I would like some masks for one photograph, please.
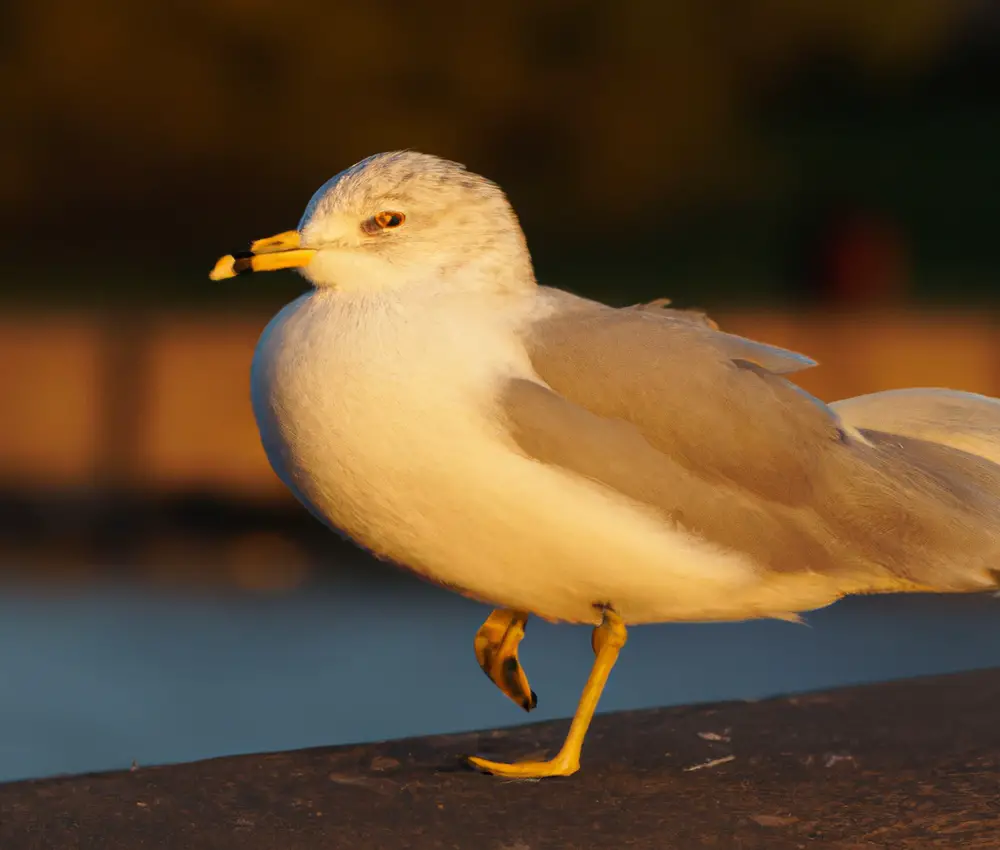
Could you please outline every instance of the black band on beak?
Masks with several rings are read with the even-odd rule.
[[[233,254],[233,272],[237,274],[253,273],[252,262],[254,255],[250,250]]]

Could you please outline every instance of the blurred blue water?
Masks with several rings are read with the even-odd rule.
[[[531,621],[521,656],[541,702],[530,718],[498,693],[477,667],[470,644],[487,608],[415,581],[369,582],[347,579],[282,595],[186,594],[101,585],[70,593],[7,587],[0,596],[0,780],[180,761],[234,753],[284,749],[509,725],[570,715],[592,659],[588,629]],[[748,699],[836,685],[1000,665],[1000,601],[989,596],[854,598],[808,616],[809,627],[773,621],[736,624],[635,627],[601,705],[602,711],[733,698]]]

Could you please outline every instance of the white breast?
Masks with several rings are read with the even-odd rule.
[[[316,291],[288,305],[266,328],[255,354],[252,378],[253,405],[265,450],[278,475],[316,515],[370,549],[428,577],[486,601],[527,610],[552,619],[595,622],[594,603],[612,603],[628,621],[740,618],[749,614],[746,603],[729,599],[757,581],[754,566],[738,553],[722,552],[670,527],[635,504],[597,484],[522,456],[509,439],[494,404],[495,391],[509,375],[537,379],[514,327],[531,307],[529,294],[512,297],[367,295]]]
[[[418,535],[439,536],[430,517],[440,514],[441,487],[480,476],[482,460],[472,449],[496,443],[499,427],[492,415],[493,388],[507,375],[532,375],[530,362],[511,330],[512,313],[491,309],[490,299],[460,295],[406,298],[395,295],[333,293],[321,290],[303,296],[282,310],[265,329],[255,353],[251,380],[253,406],[265,451],[278,476],[313,513],[374,551],[425,572],[417,561]]]

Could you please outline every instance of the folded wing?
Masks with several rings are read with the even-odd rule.
[[[706,323],[645,310],[612,308],[549,290],[539,317],[525,330],[524,343],[541,383],[513,379],[504,389],[503,404],[511,434],[523,451],[543,462],[556,464],[613,488],[669,522],[721,545],[753,555],[763,571],[804,571],[840,577],[846,592],[913,589],[970,590],[991,586],[1000,557],[1000,542],[994,529],[1000,513],[1000,466],[943,441],[863,429],[874,417],[847,418],[781,376],[813,365],[800,355],[718,331]]]

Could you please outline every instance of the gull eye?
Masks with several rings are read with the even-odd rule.
[[[369,232],[375,232],[378,230],[384,230],[397,228],[403,224],[406,218],[403,213],[395,211],[382,211],[371,217],[365,224],[365,230]]]

